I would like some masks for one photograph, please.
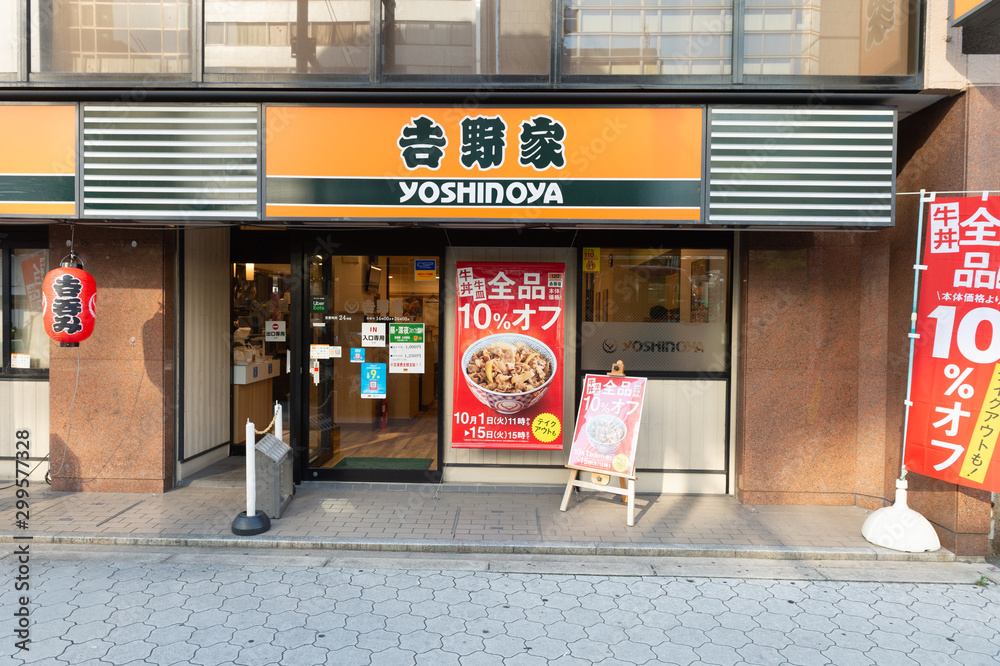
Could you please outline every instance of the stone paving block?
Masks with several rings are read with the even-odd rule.
[[[60,657],[71,644],[71,641],[58,637],[46,637],[44,638],[34,638],[29,650],[17,652],[17,658],[22,660],[25,664],[43,663],[50,664],[55,662],[56,657]]]
[[[356,644],[359,648],[373,652],[380,652],[389,648],[398,647],[400,638],[399,634],[381,629],[376,629],[367,631],[359,631],[359,636]]]
[[[114,664],[122,664],[137,660],[145,660],[158,645],[149,642],[140,640],[121,644],[117,644],[109,649],[102,659]]]
[[[160,666],[169,666],[172,664],[185,663],[189,663],[197,650],[199,646],[186,643],[176,643],[172,645],[163,645],[153,648],[153,650],[145,660],[148,663]]]
[[[785,659],[776,648],[758,645],[749,644],[735,650],[741,656],[744,662],[758,666],[778,666],[785,663]]]
[[[570,655],[577,658],[590,660],[592,662],[599,662],[604,659],[615,658],[609,645],[602,641],[585,638],[567,643]]]
[[[282,655],[282,662],[286,664],[293,664],[296,666],[320,666],[326,664],[328,650],[311,645],[303,645],[292,649],[286,649]]]
[[[305,625],[305,629],[315,630],[319,632],[328,632],[338,628],[342,628],[346,625],[347,615],[331,611],[328,611],[317,614],[312,614],[299,610],[307,617]]]
[[[735,664],[742,661],[742,657],[735,649],[729,646],[708,644],[694,648],[695,652],[704,663],[709,664],[727,665]]]
[[[910,658],[915,660],[923,666],[963,666],[971,662],[967,660],[963,663],[948,655],[937,652],[933,652],[918,648],[907,654]]]
[[[208,627],[196,628],[191,634],[187,640],[187,642],[198,647],[208,647],[216,644],[229,642],[235,632],[235,629],[219,625],[216,625]]]
[[[115,644],[121,644],[139,640],[147,640],[153,631],[153,627],[139,622],[133,623],[124,623],[116,626],[106,635],[105,639]]]
[[[919,666],[918,662],[903,653],[893,651],[878,646],[866,652],[866,656],[871,659],[880,666]]]
[[[504,666],[548,666],[548,661],[542,657],[526,653],[522,653],[504,660]]]
[[[484,652],[506,658],[509,658],[526,651],[525,641],[523,639],[513,636],[496,633],[483,638]]]
[[[273,630],[269,629],[263,629],[268,617],[267,613],[260,610],[247,610],[236,613],[231,613],[224,623],[224,625],[236,629],[237,633],[251,629],[256,629],[265,631],[269,634],[273,634]]]
[[[827,664],[828,660],[823,656],[822,652],[814,648],[795,645],[791,645],[780,650],[781,654],[785,657],[787,663],[793,664],[797,666],[817,666],[823,664]]]
[[[483,639],[478,636],[473,636],[462,633],[458,633],[442,637],[441,642],[443,651],[454,653],[461,657],[483,651]]]
[[[100,659],[104,657],[111,648],[115,647],[112,643],[102,640],[97,639],[84,642],[73,642],[64,649],[58,656],[59,659],[67,663],[75,665],[92,659]]]
[[[466,621],[461,618],[448,615],[440,615],[435,617],[427,618],[417,615],[414,617],[422,617],[427,632],[443,636],[449,636],[457,634],[465,633],[467,629]]]
[[[146,641],[154,645],[172,645],[186,642],[194,632],[196,627],[185,625],[179,625],[175,624],[165,627],[160,627],[150,632]]]
[[[402,613],[389,616],[385,616],[385,627],[386,631],[393,632],[402,636],[425,630],[425,622],[424,618],[415,617],[406,613]],[[378,614],[384,615],[382,612]]]
[[[657,663],[672,664],[683,666],[696,663],[700,663],[701,659],[692,647],[686,645],[670,643],[664,643],[652,648],[658,659]]]
[[[283,659],[284,649],[276,645],[264,643],[259,643],[242,648],[233,663],[243,666],[267,666],[275,664],[283,663]]]
[[[689,647],[695,648],[710,642],[707,634],[701,629],[684,626],[677,626],[666,631],[665,633],[670,643],[675,643],[679,645],[685,645]]]
[[[414,587],[402,588],[398,589],[396,596],[399,600],[409,602],[414,604],[432,600],[434,592],[432,589],[415,586]],[[474,594],[482,594],[482,592],[478,592]]]
[[[961,650],[967,654],[972,653],[986,655],[1000,660],[1000,648],[996,643],[984,638],[980,636],[968,635],[962,635],[955,638],[956,642],[959,646]]]
[[[95,620],[74,625],[65,633],[63,637],[75,644],[81,644],[86,642],[105,638],[115,627],[99,620]],[[74,623],[72,612],[68,618],[71,623]]]
[[[262,627],[258,622],[249,628],[239,629],[238,627],[230,639],[229,643],[242,647],[248,647],[253,645],[272,644],[276,633],[274,630]],[[226,626],[233,626],[228,621]]]
[[[485,653],[474,653],[467,655],[463,655],[459,657],[459,661],[462,666],[504,666],[504,659],[496,655]]]
[[[264,626],[275,629],[280,632],[289,630],[298,627],[303,627],[307,620],[307,615],[290,610],[280,611],[276,612],[272,609],[268,608],[268,617]]]

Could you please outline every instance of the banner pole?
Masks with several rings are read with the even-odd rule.
[[[933,526],[925,517],[907,506],[906,455],[906,442],[911,401],[913,363],[915,340],[918,336],[916,332],[920,271],[927,269],[921,262],[923,236],[924,204],[935,200],[936,194],[932,192],[928,195],[921,189],[919,206],[916,255],[914,267],[914,282],[907,379],[900,478],[895,481],[896,491],[893,504],[874,511],[865,520],[861,530],[862,536],[875,545],[900,551],[913,552],[935,551],[940,549],[940,541]]]
[[[908,428],[908,418],[911,405],[911,397],[913,362],[915,339],[917,338],[916,327],[918,315],[918,302],[920,273],[925,267],[921,265],[923,237],[924,205],[928,202],[933,202],[937,196],[933,192],[928,196],[924,189],[920,189],[918,223],[914,270],[913,301],[911,315],[911,329],[909,335],[909,353],[905,406],[900,479],[905,479],[906,473],[905,459]]]

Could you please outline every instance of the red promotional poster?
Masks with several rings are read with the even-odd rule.
[[[630,478],[635,476],[635,455],[646,382],[646,378],[605,376],[587,374],[584,379],[584,387],[569,460],[566,467]]]
[[[563,422],[563,374],[565,265],[561,263],[491,263],[457,262],[456,345],[452,435],[452,446],[456,448],[483,448],[561,450]]]
[[[914,344],[911,395],[904,466],[910,471],[965,486],[1000,492],[1000,460],[994,462],[1000,425],[1000,256],[1000,197],[979,198],[937,199],[930,204],[919,297],[917,337]]]

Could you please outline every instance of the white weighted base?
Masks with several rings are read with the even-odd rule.
[[[875,511],[866,519],[862,527],[862,536],[874,545],[905,552],[918,552],[935,551],[940,549],[940,541],[931,523],[919,513],[907,507],[906,502],[907,483],[905,479],[900,479],[895,482],[897,490],[894,504]]]

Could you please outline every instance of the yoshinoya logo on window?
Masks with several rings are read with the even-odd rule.
[[[620,342],[612,339],[606,339],[601,346],[606,353],[614,353],[618,351],[651,352],[705,352],[704,342],[699,341],[641,340],[624,340]]]
[[[701,220],[703,108],[513,108],[482,108],[474,111],[445,107],[408,108],[380,107],[267,107],[266,202],[268,218],[448,218],[491,219],[530,216],[543,219],[606,220]]]
[[[581,368],[593,371],[608,367],[617,360],[622,360],[627,371],[723,372],[728,367],[724,325],[677,322],[584,322],[581,327]]]

